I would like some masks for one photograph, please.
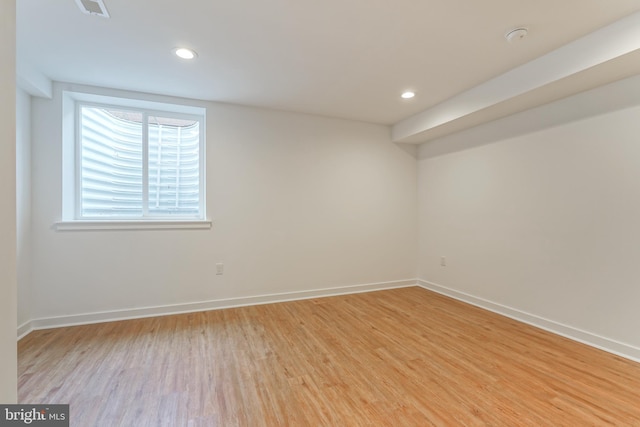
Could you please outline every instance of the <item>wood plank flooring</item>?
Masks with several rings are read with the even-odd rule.
[[[32,332],[19,342],[19,401],[25,403],[70,403],[71,426],[523,426],[640,426],[640,364],[638,364],[416,287],[343,296]]]

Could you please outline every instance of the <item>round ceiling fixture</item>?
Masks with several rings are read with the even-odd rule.
[[[193,59],[197,56],[196,52],[190,49],[186,48],[175,48],[174,51],[175,55],[183,59],[187,59],[188,60]]]
[[[410,99],[414,97],[415,97],[415,93],[411,91],[406,91],[401,94],[401,98],[406,99]]]
[[[510,43],[516,43],[520,41],[525,38],[528,33],[528,29],[524,27],[520,27],[511,30],[506,33],[505,36],[506,40]]]

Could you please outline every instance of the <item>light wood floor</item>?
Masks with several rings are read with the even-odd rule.
[[[26,403],[71,403],[71,426],[457,426],[601,426],[640,426],[640,364],[588,347],[419,288],[406,288],[371,293],[32,332],[19,343],[19,401]]]

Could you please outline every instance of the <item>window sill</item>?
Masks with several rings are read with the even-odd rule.
[[[212,229],[212,220],[115,220],[109,221],[79,220],[74,221],[61,221],[54,224],[55,231],[81,231],[104,230],[166,230],[189,229]]]

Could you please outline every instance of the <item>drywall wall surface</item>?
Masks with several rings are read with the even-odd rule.
[[[16,192],[17,214],[17,277],[18,325],[26,324],[31,318],[31,223],[31,133],[30,129],[31,123],[31,96],[21,89],[17,89],[16,94]]]
[[[16,281],[16,126],[15,27],[15,0],[0,1],[0,70],[0,151],[0,196],[3,200],[0,212],[0,292],[2,296],[0,300],[0,403],[15,403],[17,399],[17,363],[16,332],[17,324]]]
[[[419,276],[424,281],[582,331],[640,348],[640,261],[640,107],[635,106],[505,139],[486,141],[474,147],[474,131],[466,132],[470,142],[465,149],[434,155],[427,144],[421,147],[419,165]]]
[[[211,230],[55,231],[54,224],[61,219],[62,91],[64,87],[114,96],[139,96],[126,92],[55,84],[53,99],[32,99],[32,150],[33,318],[41,318],[291,292],[392,281],[415,278],[417,238],[417,163],[413,153],[391,142],[388,127],[331,118],[196,101],[191,104],[207,108],[206,174],[207,216],[214,222]],[[140,94],[146,100],[183,103],[188,101]],[[224,263],[224,275],[216,275],[216,263]]]

